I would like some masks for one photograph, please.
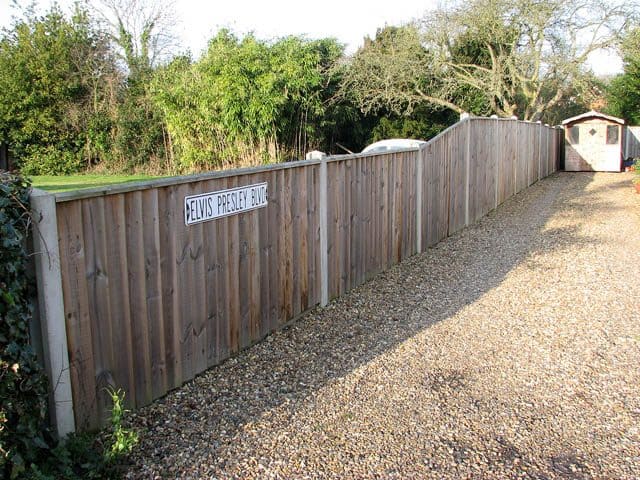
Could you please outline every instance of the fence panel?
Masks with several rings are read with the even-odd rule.
[[[448,204],[449,172],[447,160],[445,157],[445,143],[442,136],[437,141],[426,146],[426,165],[424,169],[427,181],[426,186],[423,191],[423,196],[426,200],[427,208],[426,218],[423,222],[427,227],[426,246],[432,246],[436,244],[447,236],[448,228],[448,213],[449,209]]]
[[[515,179],[515,188],[517,193],[525,189],[528,184],[528,177],[529,149],[530,147],[527,132],[529,125],[524,122],[516,121],[516,134],[515,141],[517,148]]]
[[[625,128],[625,135],[623,153],[623,158],[626,159],[632,158],[636,158],[640,157],[640,126],[629,126]]]
[[[516,186],[517,162],[517,132],[517,122],[509,121],[500,121],[498,124],[498,138],[497,142],[500,151],[499,160],[499,177],[498,204],[502,203],[515,193]]]
[[[470,218],[471,222],[474,222],[481,218],[486,212],[487,196],[487,176],[489,173],[489,154],[487,138],[487,121],[478,122],[473,129],[471,143],[474,147],[470,151]]]
[[[466,225],[466,196],[468,187],[467,183],[466,156],[467,144],[469,133],[469,128],[458,128],[448,133],[442,140],[445,145],[445,155],[449,158],[448,162],[450,166],[449,187],[449,217],[448,222],[449,226],[448,230],[450,234],[457,232]]]

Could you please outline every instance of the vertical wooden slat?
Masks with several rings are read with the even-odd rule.
[[[344,252],[347,258],[347,264],[348,272],[346,272],[348,280],[349,288],[354,288],[358,283],[359,277],[358,266],[359,254],[360,254],[357,242],[357,237],[359,230],[359,208],[360,202],[358,184],[358,163],[356,159],[355,161],[346,162],[345,173],[345,194],[347,201],[346,207],[349,214],[348,219],[345,219],[348,226],[348,231],[345,240],[345,249],[348,253]]]
[[[193,280],[192,287],[192,300],[194,304],[192,321],[193,349],[193,374],[195,375],[203,371],[207,368],[207,336],[206,287],[205,277],[206,273],[205,258],[204,252],[203,223],[199,223],[187,227],[190,231],[191,244],[189,261],[192,263]],[[198,182],[191,185],[190,195],[202,194],[207,192],[202,182]]]
[[[422,152],[423,164],[424,162],[423,169],[422,184],[424,205],[423,212],[423,219],[422,240],[423,250],[431,246],[430,242],[431,230],[431,194],[432,172],[432,168],[430,164],[433,156],[432,154],[433,146],[430,144],[423,146]]]
[[[389,249],[389,240],[391,237],[391,229],[389,219],[389,163],[386,158],[379,158],[380,170],[380,194],[379,199],[381,207],[381,229],[379,255],[380,255],[380,268],[386,269],[388,267]]]
[[[404,188],[402,172],[402,163],[400,160],[400,155],[394,153],[394,172],[395,176],[394,189],[394,209],[397,209],[398,213],[396,219],[394,234],[394,263],[399,263],[402,258],[402,245],[404,234],[405,225],[404,218],[405,213],[402,208]]]
[[[372,259],[375,254],[372,247],[373,234],[372,227],[372,216],[371,212],[373,205],[373,200],[371,197],[371,157],[366,157],[362,159],[363,174],[364,176],[363,180],[364,202],[364,237],[362,241],[363,250],[365,251],[364,276],[365,281],[370,278],[373,270],[372,265],[373,264]],[[348,210],[345,215],[349,214]]]
[[[486,154],[487,163],[486,168],[486,177],[487,181],[486,188],[486,200],[484,214],[496,208],[497,204],[496,197],[496,186],[498,167],[496,146],[496,131],[495,127],[497,120],[492,119],[486,121],[485,127],[487,147]]]
[[[284,170],[283,197],[283,204],[284,208],[283,217],[283,232],[284,274],[283,278],[284,282],[282,286],[284,295],[284,320],[287,321],[293,318],[293,264],[292,260],[293,244],[292,213],[292,173],[291,169]]]
[[[112,326],[109,299],[109,273],[107,269],[107,227],[105,222],[104,203],[104,198],[95,198],[82,202],[83,233],[85,249],[86,280],[89,314],[91,325],[98,415],[101,423],[106,420],[110,406],[109,396],[107,392],[107,387],[115,387],[113,377],[114,351]]]
[[[398,155],[398,161],[400,172],[400,176],[402,180],[402,186],[400,199],[401,205],[401,214],[402,220],[400,253],[399,262],[408,255],[409,233],[411,229],[410,226],[410,222],[409,207],[411,195],[411,182],[407,183],[407,177],[409,173],[410,166],[406,162],[406,154],[403,152]]]
[[[146,297],[145,252],[143,236],[142,192],[138,191],[125,194],[126,233],[127,249],[127,259],[129,282],[129,306],[131,314],[132,343],[134,366],[135,395],[136,405],[140,406],[149,403],[152,397],[151,380],[151,363],[149,343],[149,333]]]
[[[501,162],[502,166],[500,173],[500,182],[501,186],[499,202],[502,203],[515,193],[515,183],[517,167],[517,151],[516,130],[517,122],[512,120],[500,122],[501,129],[500,132],[500,142],[502,154]]]
[[[281,315],[281,311],[280,272],[280,259],[282,253],[280,249],[281,229],[281,205],[282,199],[281,176],[279,171],[272,171],[270,175],[269,192],[269,204],[267,208],[271,249],[269,261],[269,273],[270,297],[269,330],[272,331],[276,329],[280,323]]]
[[[397,252],[398,248],[397,244],[399,239],[398,232],[399,215],[400,215],[399,209],[397,203],[399,184],[396,178],[397,174],[397,165],[395,153],[390,155],[389,170],[389,212],[390,220],[388,261],[390,266],[397,262]]]
[[[344,208],[345,196],[349,194],[345,191],[344,177],[345,179],[344,162],[338,162],[331,163],[331,175],[328,176],[329,180],[328,195],[333,198],[328,199],[331,206],[331,214],[328,219],[330,225],[329,229],[331,232],[331,243],[329,259],[331,274],[330,287],[332,291],[332,296],[339,296],[344,288],[344,280],[342,264],[345,246],[349,239],[345,219],[341,214]]]
[[[349,212],[346,211],[347,198],[349,194],[345,187],[346,169],[346,162],[337,162],[336,169],[337,176],[335,189],[336,195],[336,248],[334,253],[337,279],[337,294],[342,295],[348,290],[347,279],[347,267],[346,265],[347,257],[346,253],[350,238],[351,226],[349,220]]]
[[[127,259],[127,242],[125,204],[124,195],[120,194],[105,198],[105,221],[110,227],[107,243],[107,269],[110,281],[109,298],[110,309],[113,326],[113,340],[118,353],[114,358],[114,369],[113,374],[115,387],[124,389],[126,395],[124,403],[128,407],[133,407],[136,398],[135,391],[135,375],[132,345],[132,334],[131,329],[132,321],[129,307],[130,301],[129,281]]]
[[[158,189],[142,191],[143,225],[143,233],[146,285],[146,305],[147,309],[150,347],[150,361],[152,398],[158,398],[167,392],[167,384],[165,360],[165,333],[163,297],[161,266],[160,227]]]
[[[262,212],[258,210],[247,212],[247,224],[249,231],[248,239],[249,243],[248,257],[249,275],[249,295],[250,311],[249,315],[250,339],[251,344],[257,342],[261,337],[261,298],[262,276],[260,257],[262,257],[262,253],[260,247],[260,238],[261,232],[259,226],[259,216]],[[262,179],[252,179],[252,183],[256,183]]]
[[[336,254],[339,258],[335,265],[339,271],[337,275],[338,281],[338,292],[347,290],[357,285],[358,276],[356,251],[357,237],[359,229],[357,209],[359,193],[357,187],[358,176],[357,167],[358,163],[356,159],[350,161],[342,162],[336,168],[339,187],[335,187],[332,192],[336,199],[338,221],[335,225],[339,226],[336,247]]]
[[[529,135],[529,124],[522,122],[518,122],[518,133],[516,141],[518,142],[518,187],[517,191],[519,192],[525,189],[529,184],[529,163],[530,152]]]
[[[448,151],[446,141],[440,146],[439,155],[439,180],[438,184],[439,188],[438,213],[438,241],[439,241],[447,237],[449,225],[448,224],[449,198],[449,178],[450,172]],[[449,141],[450,134],[443,137]]]
[[[193,226],[186,226],[184,222],[183,203],[185,197],[193,193],[188,183],[178,186],[176,200],[180,206],[178,211],[180,219],[176,218],[176,247],[179,307],[178,324],[178,331],[181,353],[182,381],[187,381],[195,377],[196,370],[196,321],[200,307],[196,302],[196,292],[195,263],[199,254],[197,241],[194,235]]]
[[[259,261],[260,275],[258,287],[260,296],[259,303],[259,335],[261,338],[267,335],[271,329],[271,262],[271,258],[274,254],[273,247],[273,241],[269,224],[270,216],[270,211],[273,207],[271,200],[272,191],[273,187],[270,174],[266,174],[262,180],[267,183],[268,199],[268,204],[266,208],[259,209],[257,213],[258,217],[257,228],[259,232],[258,244],[259,246]]]
[[[407,210],[407,222],[408,226],[407,233],[407,256],[411,256],[417,252],[416,247],[416,238],[415,234],[416,230],[416,215],[417,207],[416,184],[415,180],[416,176],[416,164],[415,157],[418,152],[405,152],[405,163],[408,174],[405,179],[405,184],[409,191],[409,204]]]
[[[370,223],[370,246],[369,244],[371,262],[370,265],[370,271],[373,276],[380,271],[379,262],[380,252],[378,246],[380,233],[379,218],[380,214],[379,193],[379,161],[375,157],[369,158],[369,173]]]
[[[349,281],[348,287],[353,288],[361,283],[363,277],[362,264],[363,251],[359,242],[362,233],[362,193],[361,188],[362,184],[361,159],[355,159],[344,163],[345,207],[344,221],[346,228],[344,241],[342,245],[345,252],[345,277]],[[346,210],[348,207],[350,211]]]
[[[412,188],[413,182],[410,181],[410,178],[412,167],[407,160],[407,153],[403,152],[401,156],[402,186],[403,195],[402,200],[403,221],[402,236],[402,260],[410,255],[412,222],[413,216],[412,214],[413,210],[411,207],[412,199]]]
[[[290,201],[291,217],[291,236],[292,240],[290,254],[292,258],[291,297],[291,315],[294,316],[299,314],[301,310],[301,264],[302,246],[301,242],[302,238],[301,226],[302,214],[302,205],[298,196],[303,192],[300,192],[300,182],[304,173],[299,169],[289,169],[291,176],[292,196]]]
[[[179,300],[178,293],[176,231],[181,220],[180,202],[177,198],[175,186],[159,189],[158,196],[158,208],[161,213],[159,228],[161,280],[162,290],[163,314],[165,333],[165,362],[167,389],[175,388],[182,383],[181,356],[179,337]]]
[[[230,286],[228,282],[230,276],[231,262],[229,254],[230,250],[229,237],[229,217],[216,220],[215,223],[216,231],[215,253],[217,260],[217,273],[214,278],[215,284],[216,321],[217,353],[216,360],[218,363],[230,356],[232,351],[232,340],[230,302],[231,293],[228,291],[234,286]],[[220,190],[226,189],[228,185],[227,179],[221,179],[217,185]]]
[[[308,257],[309,251],[308,247],[309,237],[309,217],[307,200],[308,194],[308,188],[307,177],[310,173],[308,168],[298,168],[296,174],[298,175],[295,201],[298,205],[299,211],[299,237],[293,241],[299,243],[298,278],[299,285],[298,294],[299,298],[297,302],[298,308],[296,316],[309,308],[309,268]]]
[[[465,211],[466,189],[465,185],[467,176],[465,149],[466,151],[466,136],[468,127],[460,128],[453,132],[454,136],[447,147],[450,151],[451,173],[450,198],[449,225],[450,233],[454,233],[464,227],[465,223]]]
[[[60,256],[63,292],[69,356],[69,364],[75,413],[76,425],[82,429],[96,428],[99,424],[98,408],[96,394],[95,367],[93,353],[93,342],[86,284],[85,279],[86,275],[84,241],[82,225],[83,221],[81,202],[73,202],[58,209],[58,230],[60,234]]]
[[[361,214],[358,246],[362,250],[361,263],[361,272],[360,283],[366,282],[369,277],[370,269],[369,270],[370,258],[370,248],[369,244],[370,228],[370,210],[371,204],[369,182],[369,166],[368,168],[369,159],[365,157],[360,159],[360,198]],[[348,211],[344,214],[348,215]]]
[[[239,228],[239,215],[231,215],[225,219],[227,223],[227,252],[228,264],[226,280],[227,284],[227,312],[229,327],[229,353],[232,354],[239,351],[241,342],[240,283],[240,254],[241,250]],[[233,188],[237,186],[237,177],[232,177],[228,179],[227,188]]]
[[[384,209],[382,193],[382,183],[384,182],[382,164],[379,158],[373,157],[374,168],[375,168],[374,174],[375,206],[375,223],[374,246],[376,253],[376,262],[375,266],[376,272],[380,272],[382,270],[383,260],[383,240],[382,238],[385,234],[383,226],[383,215]]]
[[[218,363],[219,359],[219,326],[218,321],[219,299],[219,295],[218,291],[221,285],[218,285],[218,278],[221,265],[217,250],[217,245],[224,241],[218,234],[218,227],[221,222],[221,218],[216,221],[202,223],[203,250],[205,298],[204,301],[204,312],[206,320],[206,366],[209,367]],[[218,182],[214,181],[207,181],[201,185],[202,190],[208,192],[220,190]]]
[[[437,194],[437,190],[439,169],[437,164],[438,160],[437,151],[437,143],[426,145],[426,169],[428,172],[426,180],[427,184],[425,189],[427,200],[427,239],[426,243],[428,247],[437,244]]]
[[[238,296],[240,317],[239,338],[240,343],[239,348],[243,349],[247,347],[251,344],[251,286],[250,257],[251,245],[250,218],[253,212],[245,212],[233,216],[237,218],[238,224],[238,238],[239,242],[238,263],[238,281],[239,289]],[[238,179],[238,186],[246,185],[248,181],[246,176],[240,176]]]

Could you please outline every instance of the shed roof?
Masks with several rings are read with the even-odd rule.
[[[564,125],[575,123],[579,121],[585,120],[593,118],[602,118],[621,125],[625,124],[624,120],[617,117],[612,116],[608,115],[592,110],[591,111],[566,119],[561,123]]]

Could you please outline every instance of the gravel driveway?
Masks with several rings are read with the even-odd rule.
[[[323,308],[310,312],[293,325],[129,417],[141,434],[141,442],[128,467],[127,478],[440,478],[625,479],[640,478],[640,196],[633,192],[630,174],[557,173],[510,200],[479,222],[421,255],[413,257]]]

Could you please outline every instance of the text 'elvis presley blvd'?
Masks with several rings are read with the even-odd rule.
[[[190,225],[251,210],[266,206],[268,202],[267,187],[267,183],[262,183],[247,186],[190,196],[185,197],[184,204],[184,217],[186,225]]]

